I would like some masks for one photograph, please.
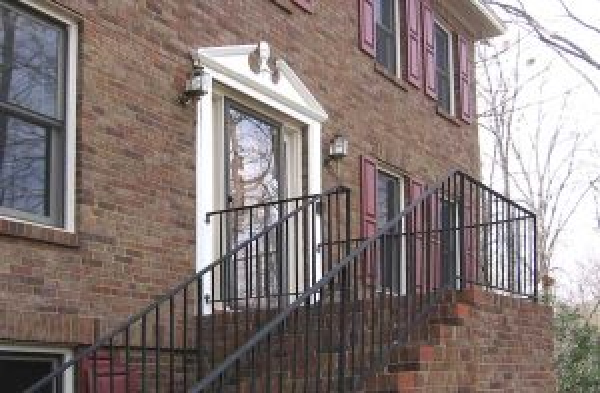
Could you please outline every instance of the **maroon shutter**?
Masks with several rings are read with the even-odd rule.
[[[374,235],[377,230],[377,186],[376,182],[377,176],[376,162],[371,158],[367,156],[361,156],[361,234],[364,239],[368,238]],[[366,263],[368,276],[374,273],[376,269],[372,266],[375,259],[373,255],[367,255],[367,259]]]
[[[424,66],[425,88],[426,94],[432,98],[437,99],[436,78],[435,44],[434,29],[434,18],[430,0],[422,0],[423,31],[424,59]]]
[[[461,119],[470,124],[473,120],[473,110],[471,88],[471,65],[468,41],[460,35],[458,41],[459,63],[459,72],[460,94]]]
[[[372,57],[375,57],[375,32],[374,9],[374,0],[359,0],[359,36],[361,49]]]
[[[415,290],[418,294],[423,292],[425,280],[422,272],[422,268],[424,261],[424,244],[422,230],[423,232],[423,215],[425,206],[423,203],[419,203],[410,211],[406,221],[409,229],[408,240],[408,269],[415,274],[411,274],[413,283],[408,278],[408,285],[415,284]],[[411,178],[408,181],[408,199],[407,203],[409,205],[419,197],[424,192],[424,186],[422,182]]]
[[[408,39],[407,46],[407,81],[417,87],[421,87],[422,77],[422,62],[421,39],[420,1],[421,0],[406,0],[407,35]]]
[[[314,11],[314,7],[317,0],[293,0],[293,2],[308,12],[312,12]]]

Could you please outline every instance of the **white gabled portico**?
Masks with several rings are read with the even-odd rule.
[[[197,105],[196,145],[196,192],[197,196],[196,267],[199,272],[214,262],[216,254],[215,242],[206,240],[215,238],[214,228],[206,219],[207,213],[223,208],[223,170],[219,166],[222,152],[223,114],[223,104],[228,98],[228,91],[236,97],[243,97],[245,102],[252,102],[290,119],[301,128],[301,132],[306,133],[306,193],[315,194],[322,192],[321,170],[322,164],[321,149],[321,135],[322,125],[328,118],[327,114],[308,89],[283,59],[272,60],[270,46],[265,41],[258,44],[220,47],[200,48],[192,52],[193,60],[199,63],[210,77],[211,83],[205,87],[206,94],[200,98]],[[300,169],[296,169],[287,193],[297,193],[302,191],[292,184],[300,181]],[[205,282],[204,287],[209,288],[211,283]]]

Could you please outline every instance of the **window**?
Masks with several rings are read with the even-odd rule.
[[[377,228],[382,229],[387,223],[395,218],[401,211],[403,204],[403,192],[404,188],[403,179],[380,169],[377,171],[376,190],[376,200]],[[379,268],[380,284],[383,288],[389,289],[397,293],[401,290],[400,286],[402,281],[402,253],[404,240],[401,235],[401,229],[397,226],[386,232],[385,244],[386,246],[380,250],[380,264]]]
[[[63,356],[56,354],[21,352],[4,352],[0,351],[0,385],[4,391],[11,392],[21,392],[23,391],[50,373],[63,362]],[[57,381],[53,384],[49,384],[40,391],[44,393],[57,393],[63,391],[63,387],[60,381]]]
[[[452,60],[452,34],[436,21],[435,26],[435,44],[436,52],[435,56],[436,66],[436,82],[438,101],[439,107],[450,115],[454,115],[454,86]]]
[[[396,74],[397,70],[397,28],[396,6],[396,0],[376,0],[375,5],[376,42],[376,60],[391,73]]]
[[[73,125],[71,113],[73,101],[68,97],[72,92],[72,83],[69,82],[73,53],[70,43],[73,27],[26,6],[17,6],[14,1],[0,1],[0,215],[58,227],[65,227],[65,210],[67,167],[73,159],[67,153],[67,141],[72,137],[68,131]]]

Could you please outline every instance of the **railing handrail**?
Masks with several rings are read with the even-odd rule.
[[[302,196],[292,197],[270,201],[253,204],[217,210],[210,212],[206,213],[206,221],[209,222],[211,217],[217,215],[239,211],[263,207],[285,204],[286,203],[300,201],[316,197],[324,196],[328,194],[309,194]],[[332,189],[341,192],[349,192],[350,190],[348,187],[340,185]]]
[[[60,375],[86,357],[107,344],[115,337],[126,330],[126,329],[146,316],[153,310],[158,308],[166,301],[178,293],[193,282],[199,279],[212,269],[216,267],[232,257],[265,234],[267,233],[316,202],[317,199],[330,195],[345,193],[350,193],[350,188],[342,186],[337,186],[326,191],[320,194],[312,194],[305,197],[297,197],[306,202],[302,205],[288,213],[275,222],[266,227],[259,233],[242,242],[217,260],[181,282],[169,290],[152,303],[137,313],[129,317],[123,322],[109,332],[97,339],[95,343],[77,353],[72,359],[64,363],[26,390],[25,393],[34,393],[38,389],[44,386],[52,380]]]
[[[463,177],[470,181],[487,192],[493,194],[497,198],[501,199],[503,202],[507,203],[512,206],[523,211],[523,212],[531,217],[535,217],[535,213],[528,209],[511,199],[494,190],[480,181],[468,174],[458,170],[457,170],[452,174],[451,172],[450,177],[454,174],[458,174]]]
[[[399,221],[407,215],[420,204],[439,191],[446,182],[449,179],[457,175],[464,176],[475,183],[482,184],[471,177],[458,170],[451,170],[446,176],[442,177],[443,180],[437,182],[435,187],[431,187],[414,200],[392,219],[381,228],[346,255],[339,263],[334,265],[318,282],[314,284],[263,327],[243,345],[239,347],[236,351],[228,356],[218,367],[212,370],[210,374],[200,381],[189,390],[190,393],[197,393],[214,383],[226,370],[245,355],[270,334],[289,316],[303,304],[316,295],[337,276],[342,269],[346,269],[356,258],[375,242],[381,236],[397,225]],[[508,198],[499,196],[509,202]]]

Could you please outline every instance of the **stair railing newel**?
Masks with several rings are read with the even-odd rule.
[[[535,215],[464,173],[452,172],[446,178],[417,197],[397,216],[367,239],[357,241],[346,236],[345,251],[337,263],[331,264],[322,278],[298,295],[292,302],[277,313],[258,331],[193,387],[189,392],[216,392],[361,391],[365,389],[365,382],[389,363],[391,351],[408,344],[421,333],[420,327],[430,319],[442,316],[444,308],[436,307],[453,293],[477,287],[487,291],[537,300],[537,266],[535,258]]]
[[[27,393],[46,391],[51,386],[59,386],[66,372],[75,372],[78,377],[77,391],[82,393],[169,392],[185,391],[204,378],[272,319],[315,284],[326,272],[347,254],[350,223],[350,191],[342,186],[323,193],[209,212],[202,219],[210,223],[218,238],[215,246],[218,259],[167,292],[146,308],[97,340],[92,346],[82,349],[69,361],[28,389]],[[313,294],[306,304],[311,307],[321,303],[322,298]],[[213,240],[203,238],[203,244]],[[241,363],[236,371],[242,372]]]

